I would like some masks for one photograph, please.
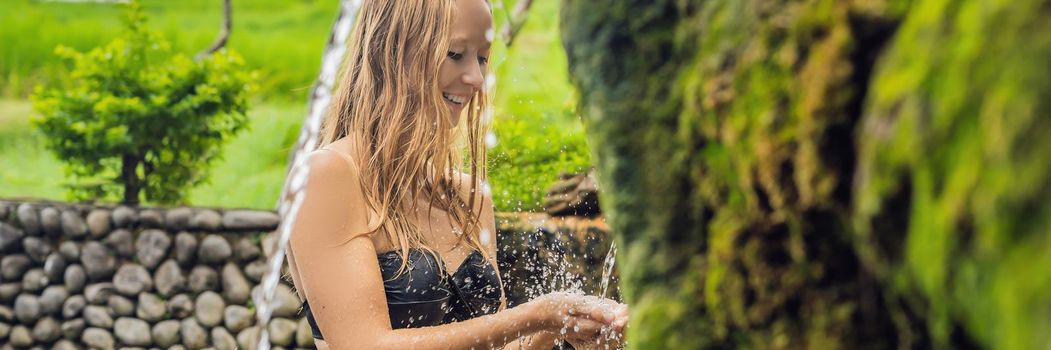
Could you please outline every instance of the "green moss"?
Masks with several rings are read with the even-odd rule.
[[[904,214],[909,216],[902,258],[872,252],[874,263],[909,283],[901,293],[917,291],[928,303],[911,311],[928,315],[927,323],[935,344],[946,346],[953,342],[953,328],[962,325],[977,343],[994,348],[1013,349],[1037,348],[1051,340],[1045,328],[1051,321],[1051,279],[1046,262],[1051,230],[1051,166],[1047,159],[1051,91],[1047,58],[1051,56],[1051,10],[1035,1],[1002,1],[980,2],[916,1],[873,82],[873,90],[862,126],[856,223],[863,242],[874,242],[879,236],[895,234],[870,223],[883,217]],[[912,199],[907,213],[888,204],[902,191]]]
[[[641,348],[705,347],[784,348],[990,347],[1011,349],[1039,347],[1049,341],[1045,331],[1051,319],[1051,274],[1046,263],[1051,240],[1051,166],[1045,151],[1051,148],[1049,108],[1051,101],[1051,9],[1035,1],[724,1],[653,1],[643,4],[564,2],[563,37],[603,188],[602,199],[620,244],[624,289],[634,311],[631,346]]]

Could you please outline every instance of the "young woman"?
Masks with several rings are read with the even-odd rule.
[[[491,199],[485,185],[484,124],[479,115],[487,103],[484,88],[492,30],[491,10],[485,0],[365,0],[358,18],[339,88],[323,127],[319,150],[311,154],[306,196],[293,228],[288,257],[293,278],[320,349],[419,349],[548,348],[560,337],[581,348],[618,342],[627,319],[627,307],[610,300],[564,293],[549,294],[507,310],[496,262],[496,233]]]

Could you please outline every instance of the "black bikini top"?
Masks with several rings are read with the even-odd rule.
[[[402,275],[396,275],[401,265],[401,255],[397,250],[378,255],[379,264],[383,278],[391,325],[394,329],[432,326],[465,320],[498,311],[501,303],[501,291],[496,271],[479,251],[473,251],[451,276],[445,269],[440,269],[437,261],[433,255],[418,249],[409,249],[409,263]],[[324,339],[313,316],[308,303],[304,302],[303,307],[315,339]]]

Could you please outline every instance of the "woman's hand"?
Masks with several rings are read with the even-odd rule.
[[[547,330],[568,340],[576,347],[579,343],[583,349],[591,345],[598,345],[600,349],[608,346],[614,348],[623,341],[623,330],[628,320],[628,313],[627,306],[612,300],[591,296],[560,292],[544,295],[530,302],[536,304],[543,316],[541,317]]]

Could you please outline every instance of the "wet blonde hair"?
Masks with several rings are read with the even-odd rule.
[[[438,82],[439,70],[448,53],[451,27],[455,9],[455,0],[370,0],[363,3],[354,27],[339,86],[323,122],[318,148],[350,135],[353,142],[361,187],[368,207],[379,216],[379,222],[369,226],[370,233],[381,231],[398,249],[403,260],[398,275],[407,269],[409,249],[418,248],[438,257],[408,214],[417,210],[418,197],[429,199],[428,213],[433,207],[445,210],[450,220],[460,231],[460,243],[480,251],[487,260],[493,260],[481,243],[481,202],[476,195],[486,180],[486,155],[481,139],[489,126],[479,118],[487,106],[487,97],[483,88],[468,102],[464,120],[453,126],[451,113],[444,101]],[[460,168],[469,174],[469,198],[461,198],[462,179]]]

